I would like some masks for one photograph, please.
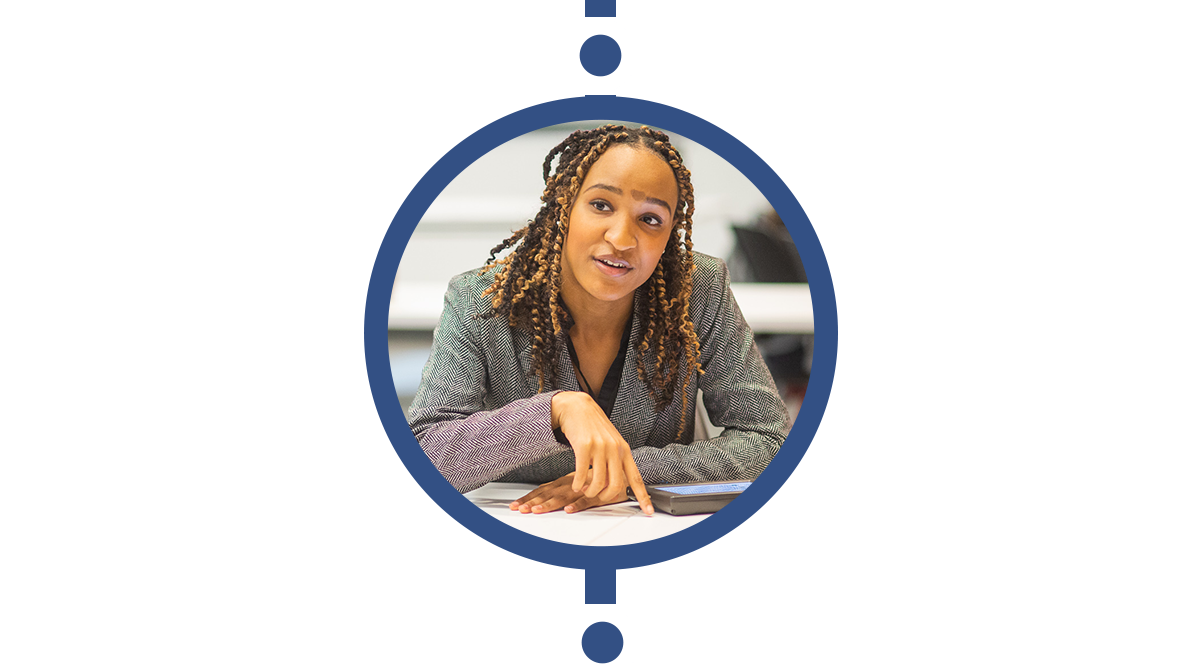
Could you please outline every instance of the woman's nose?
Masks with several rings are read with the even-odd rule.
[[[637,244],[636,237],[634,232],[636,221],[622,216],[611,225],[605,235],[605,239],[618,251],[624,251],[635,248]]]

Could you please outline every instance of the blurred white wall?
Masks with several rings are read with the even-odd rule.
[[[493,150],[460,173],[434,202],[412,236],[402,258],[397,280],[446,284],[453,275],[484,265],[490,249],[528,222],[537,213],[544,184],[541,175],[542,162],[548,152],[574,129],[599,126],[603,121],[543,129],[521,136]],[[755,186],[729,163],[703,146],[678,135],[670,135],[691,173],[696,194],[693,239],[695,250],[726,259],[733,247],[733,235],[729,228],[732,223],[749,223],[768,208],[768,203]]]

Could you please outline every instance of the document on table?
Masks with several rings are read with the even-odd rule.
[[[509,508],[510,503],[533,490],[537,485],[495,482],[463,495],[485,512],[508,525],[536,536],[567,544],[608,546],[638,543],[660,538],[682,530],[704,519],[708,515],[673,516],[658,511],[652,516],[644,515],[637,504],[632,501],[589,509],[578,513],[568,514],[560,510],[543,514],[522,514]]]

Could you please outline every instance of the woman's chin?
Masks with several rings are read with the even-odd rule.
[[[623,288],[614,288],[614,285],[608,284],[594,284],[584,290],[594,299],[605,302],[618,302],[631,297],[635,289],[622,285]]]

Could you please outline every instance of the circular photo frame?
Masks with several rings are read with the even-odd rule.
[[[598,580],[611,579],[611,571],[655,564],[687,554],[719,539],[751,516],[771,498],[795,469],[815,436],[831,392],[837,352],[837,317],[832,278],[817,235],[794,195],[772,169],[749,148],[720,128],[694,115],[666,105],[638,99],[613,96],[586,96],[543,103],[518,111],[485,126],[454,147],[423,176],[401,206],[384,237],[373,268],[366,300],[364,343],[368,377],[379,417],[400,459],[427,494],[453,518],[479,536],[515,554],[547,564],[585,570]],[[603,546],[567,544],[535,536],[510,526],[485,513],[455,490],[435,467],[415,439],[396,395],[388,351],[388,321],[390,300],[400,259],[414,230],[434,200],[461,171],[493,149],[521,135],[548,126],[603,118],[630,118],[698,142],[733,165],[757,187],[780,216],[796,244],[807,273],[812,302],[814,328],[819,331],[820,344],[815,345],[812,366],[804,401],[788,437],[767,468],[737,500],[691,527],[657,539],[634,544]]]

